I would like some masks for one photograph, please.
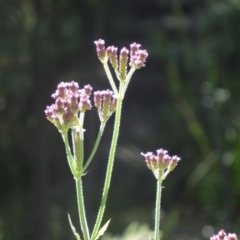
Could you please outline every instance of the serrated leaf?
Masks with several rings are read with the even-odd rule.
[[[73,233],[75,236],[77,240],[81,240],[79,234],[77,233],[75,228],[72,223],[71,218],[69,212],[68,214],[68,218],[70,225],[71,228]]]
[[[104,234],[107,229],[108,226],[111,220],[110,218],[98,232],[96,239],[96,240],[101,236]]]

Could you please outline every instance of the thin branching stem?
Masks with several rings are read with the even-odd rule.
[[[88,167],[92,160],[97,150],[102,136],[104,131],[105,125],[106,124],[102,122],[99,129],[98,135],[96,140],[92,151],[83,169],[82,173],[84,173]]]
[[[108,66],[108,64],[109,63],[105,62],[103,64],[104,69],[109,80],[109,82],[116,97],[118,97],[118,93],[119,94],[114,81],[112,75]]]
[[[75,162],[74,164],[74,158],[73,158],[69,144],[68,138],[68,134],[69,133],[65,132],[63,134],[62,132],[62,137],[64,142],[67,158],[69,165],[70,169],[72,173],[76,178],[77,175]]]
[[[120,124],[121,116],[122,104],[123,92],[124,82],[120,82],[120,86],[118,99],[116,111],[114,128],[112,140],[109,154],[109,158],[108,163],[106,175],[103,192],[102,194],[102,198],[97,218],[92,235],[91,240],[95,240],[99,230],[102,220],[106,205],[109,190],[111,179],[114,162],[117,144],[119,133]]]

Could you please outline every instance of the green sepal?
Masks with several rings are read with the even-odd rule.
[[[71,218],[69,212],[68,214],[68,218],[70,225],[71,228],[73,233],[77,240],[81,240],[79,234],[77,233],[75,228],[72,223]]]

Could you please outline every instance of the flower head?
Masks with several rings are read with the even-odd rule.
[[[61,132],[67,131],[70,128],[74,127],[78,122],[78,116],[79,112],[84,112],[89,109],[91,109],[91,103],[89,98],[92,90],[92,88],[89,84],[82,89],[79,89],[78,83],[71,81],[70,83],[66,83],[62,82],[58,85],[56,92],[51,96],[55,99],[55,103],[50,106],[47,106],[45,112],[47,119],[53,123]]]
[[[99,115],[100,119],[102,122],[106,122],[112,114],[113,113],[116,111],[117,99],[113,94],[113,92],[109,90],[104,90],[106,91],[98,91],[94,92],[94,100],[95,106],[98,110]]]
[[[235,233],[232,233],[226,234],[224,230],[220,230],[217,235],[213,235],[210,239],[211,240],[237,240],[237,237]]]
[[[147,51],[145,50],[136,50],[138,51],[133,52],[131,56],[130,66],[137,68],[135,69],[140,69],[140,68],[145,66],[146,59],[148,55]]]
[[[104,40],[100,39],[96,41],[95,41],[97,52],[98,57],[102,63],[103,62],[108,58],[109,59],[112,66],[115,70],[117,72],[118,78],[123,81],[126,77],[128,71],[127,67],[128,65],[132,68],[136,69],[140,69],[141,67],[145,66],[146,59],[148,55],[148,54],[146,50],[142,50],[140,49],[141,45],[136,43],[135,42],[130,45],[130,51],[125,47],[123,47],[120,51],[119,55],[118,57],[117,51],[117,47],[113,46],[110,46],[105,49],[105,44]]]
[[[178,162],[181,159],[177,156],[174,156],[172,157],[168,155],[168,151],[165,150],[161,148],[162,149],[157,150],[157,154],[155,155],[151,152],[147,152],[146,154],[142,153],[141,153],[145,158],[146,163],[148,168],[153,171],[154,174],[157,179],[160,177],[163,179],[165,179],[169,172],[173,170],[176,166]]]

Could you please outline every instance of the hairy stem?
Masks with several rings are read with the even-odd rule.
[[[84,240],[88,240],[90,239],[88,226],[86,218],[84,203],[83,194],[82,179],[81,177],[77,179],[75,179],[76,185],[77,197],[78,209],[80,221],[80,225],[83,233],[84,239]]]
[[[160,176],[157,180],[157,194],[156,198],[155,215],[155,225],[154,240],[160,240],[160,220],[161,204],[161,200],[162,184],[162,176]]]
[[[98,134],[97,138],[92,151],[83,169],[82,173],[84,173],[88,167],[92,160],[95,154],[97,149],[98,149],[99,144],[104,131],[105,125],[105,123],[101,123],[101,124]]]
[[[91,240],[95,240],[99,230],[102,220],[106,205],[109,190],[111,179],[114,162],[117,144],[119,133],[120,124],[121,116],[122,104],[123,92],[124,82],[120,82],[120,86],[116,111],[114,128],[111,145],[109,155],[108,163],[105,180],[102,196],[102,198],[97,218],[92,235]]]

